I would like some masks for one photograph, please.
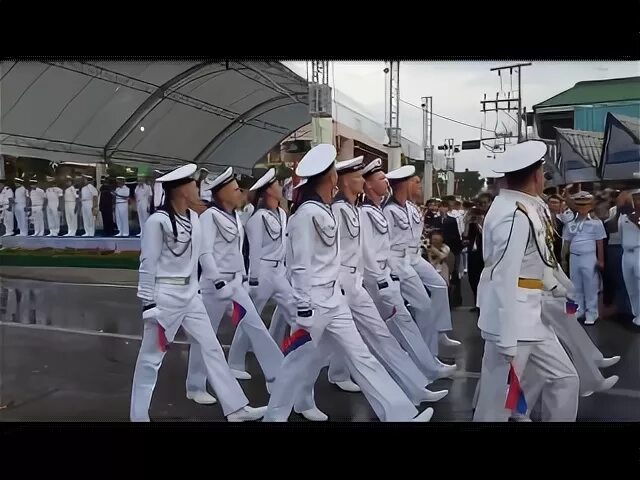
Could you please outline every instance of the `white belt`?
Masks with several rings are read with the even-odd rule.
[[[420,247],[408,247],[407,250],[409,253],[413,253],[418,254],[420,249]]]
[[[190,277],[157,277],[156,279],[156,283],[158,284],[179,285],[188,285],[190,282]]]
[[[282,260],[275,260],[271,259],[261,258],[261,261],[268,262],[272,264],[273,268],[277,268],[282,262]]]
[[[351,274],[355,274],[357,271],[357,267],[353,266],[345,265],[341,265],[341,270],[347,273]]]
[[[82,201],[82,203],[92,203],[93,201],[93,199],[84,199],[80,201]]]

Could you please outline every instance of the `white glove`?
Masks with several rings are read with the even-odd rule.
[[[143,307],[143,311],[142,316],[143,320],[156,319],[160,311],[157,306],[153,303]]]
[[[314,313],[310,307],[306,309],[300,310],[297,311],[296,322],[299,326],[307,330],[312,326]]]
[[[216,298],[222,301],[231,299],[233,295],[233,288],[226,282],[216,282],[216,288],[215,292]]]
[[[506,363],[511,363],[515,357],[517,353],[517,346],[511,346],[507,347],[498,345],[496,345],[497,350],[499,354],[503,357]]]
[[[564,286],[560,284],[557,284],[551,291],[553,297],[558,298],[562,298],[567,297],[568,292]]]

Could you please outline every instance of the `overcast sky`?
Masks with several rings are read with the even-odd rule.
[[[400,63],[400,98],[420,107],[422,96],[433,96],[433,112],[478,127],[483,126],[483,116],[480,102],[485,94],[492,100],[500,89],[500,79],[496,72],[490,72],[490,68],[507,65],[518,62],[485,61],[407,62]],[[570,88],[578,81],[636,76],[640,75],[640,62],[599,61],[534,61],[531,66],[522,68],[522,86],[523,104],[530,112],[532,106]],[[350,97],[371,117],[384,123],[384,85],[385,78],[383,62],[363,62],[341,61],[334,62],[335,70],[330,77],[330,85]],[[433,116],[433,140],[435,145],[441,145],[445,138],[454,138],[457,145],[463,140],[480,139],[480,130]],[[400,102],[400,125],[403,135],[417,143],[422,144],[422,110]],[[456,157],[456,170],[472,169],[482,171],[488,152],[483,149],[460,152]],[[301,76],[306,77],[306,62],[282,62]],[[503,92],[510,90],[508,71],[503,74]],[[496,121],[495,116],[487,116],[487,125],[492,131]],[[517,128],[504,114],[499,120],[504,120],[508,128]],[[517,75],[513,75],[513,88],[516,89]]]

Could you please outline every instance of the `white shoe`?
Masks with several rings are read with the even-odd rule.
[[[411,421],[416,422],[428,422],[430,421],[432,417],[434,412],[433,408],[429,407],[428,408],[423,411],[423,412],[412,419]]]
[[[135,236],[137,237],[141,237],[141,233],[140,233]]]
[[[456,347],[461,345],[461,342],[457,341],[448,337],[447,333],[444,332],[440,332],[438,340],[441,346],[448,347]]]
[[[457,369],[457,365],[455,364],[451,365],[443,364],[440,369],[438,373],[437,379],[446,378],[451,378]]]
[[[596,391],[598,392],[602,392],[610,389],[618,382],[619,378],[616,374],[605,379],[604,380],[598,387]]]
[[[299,413],[303,416],[303,417],[310,421],[319,422],[323,422],[328,420],[328,416],[316,407],[313,408]]]
[[[448,393],[447,389],[436,391],[431,391],[427,389],[425,389],[424,396],[422,401],[427,402],[436,402],[440,400],[445,397]]]
[[[632,323],[637,326],[640,326],[640,316],[638,316],[633,319]]]
[[[580,393],[580,397],[584,398],[589,397],[594,394],[594,391],[592,390],[590,390],[585,392],[581,394]]]
[[[593,325],[596,323],[597,317],[596,319],[590,318],[585,318],[584,325]]]
[[[511,417],[509,418],[516,422],[532,422],[532,420],[526,415],[521,414],[516,412],[517,413],[512,413]]]
[[[90,235],[86,233],[81,236],[83,237],[89,237]]]
[[[614,357],[603,358],[603,359],[596,362],[596,365],[600,368],[607,368],[612,366],[619,362],[621,358],[620,356],[612,356]]]
[[[231,372],[234,377],[239,380],[250,380],[252,377],[248,372],[234,369],[230,369]]]
[[[345,381],[335,382],[335,383],[338,387],[344,391],[349,392],[360,392],[361,390],[359,386],[351,380],[349,380]]]
[[[15,234],[13,233],[6,233],[2,236],[5,237],[13,236]]]
[[[206,392],[187,392],[186,398],[192,400],[197,403],[203,405],[212,405],[217,403],[217,399],[213,396]]]
[[[228,422],[237,422],[254,421],[259,419],[263,417],[267,410],[267,406],[254,408],[249,406],[246,406],[241,409],[235,412],[230,414],[226,417]]]

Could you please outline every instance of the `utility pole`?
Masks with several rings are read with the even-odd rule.
[[[387,145],[389,153],[388,160],[388,171],[396,169],[401,166],[401,130],[399,126],[399,103],[400,99],[399,84],[399,61],[387,61],[385,65],[384,73],[386,74],[385,89],[385,126],[389,140]]]
[[[433,197],[433,149],[432,126],[432,113],[433,109],[431,96],[427,97],[422,97],[423,121],[423,138],[424,160],[423,189],[424,199],[425,201]]]
[[[307,63],[307,67],[311,67],[311,73],[309,81],[309,110],[312,121],[312,142],[313,146],[323,143],[334,144],[332,117],[332,95],[331,88],[329,84],[329,61],[312,61]]]
[[[446,149],[445,148],[446,168],[447,177],[446,192],[447,195],[454,195],[455,183],[455,142],[453,138],[445,139],[445,143]]]
[[[495,100],[487,100],[486,94],[481,102],[486,126],[486,113],[491,112],[496,112],[496,123],[493,133],[496,135],[492,138],[484,138],[481,130],[481,141],[492,139],[497,140],[502,139],[502,149],[495,144],[491,151],[502,151],[506,148],[507,138],[517,138],[518,143],[523,140],[522,129],[522,105],[521,68],[532,65],[531,63],[521,63],[502,67],[493,68],[489,71],[497,71],[500,79],[501,91],[497,92]],[[509,131],[504,123],[505,133],[497,133],[497,125],[500,111],[504,111],[512,119],[517,123],[517,135],[513,135],[513,132]],[[503,71],[509,71],[509,80],[510,88],[506,95],[506,98],[500,98],[502,93],[504,97],[503,84]],[[517,75],[517,91],[513,87],[513,79],[514,71]],[[516,111],[516,118],[511,117],[510,112]]]

